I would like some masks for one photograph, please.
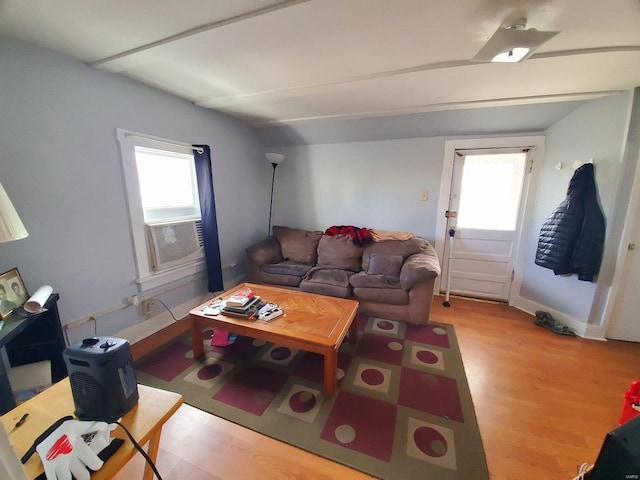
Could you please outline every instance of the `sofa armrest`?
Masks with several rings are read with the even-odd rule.
[[[424,252],[414,254],[410,256],[404,261],[400,274],[400,283],[402,288],[408,291],[417,283],[424,280],[435,278],[441,274],[440,264],[435,249],[429,244]]]
[[[249,260],[260,266],[268,264],[277,263],[283,260],[280,245],[278,241],[274,236],[271,236],[249,247],[245,250]]]

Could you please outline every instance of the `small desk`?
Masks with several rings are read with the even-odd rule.
[[[58,383],[2,416],[1,420],[9,435],[10,440],[19,458],[24,454],[42,432],[58,419],[67,415],[73,415],[75,407],[68,378]],[[147,453],[155,463],[157,456],[162,428],[165,422],[172,416],[182,403],[182,396],[176,393],[165,391],[150,387],[138,385],[139,401],[135,407],[121,418],[121,422],[141,446],[149,442]],[[111,434],[112,437],[123,438],[125,442],[110,459],[106,461],[101,469],[90,476],[92,480],[109,480],[138,452],[119,425]],[[36,452],[24,466],[29,478],[33,479],[43,472],[43,467],[40,459]],[[30,415],[22,426],[12,431],[16,422],[25,412]],[[144,473],[143,480],[151,480],[155,474],[147,464]]]

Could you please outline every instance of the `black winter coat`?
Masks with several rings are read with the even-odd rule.
[[[593,281],[593,276],[598,273],[603,255],[605,228],[605,219],[598,203],[593,164],[587,163],[578,168],[570,181],[566,197],[542,225],[535,260],[536,264],[553,270],[556,275],[578,273],[578,280]]]

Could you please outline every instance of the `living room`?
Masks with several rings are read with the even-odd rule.
[[[637,158],[624,156],[630,125],[638,125],[638,93],[630,87],[596,99],[415,113],[372,118],[321,120],[292,129],[274,126],[258,128],[222,112],[208,109],[123,76],[94,69],[77,59],[10,37],[0,37],[0,103],[4,107],[0,135],[3,152],[0,179],[30,233],[28,238],[0,246],[0,271],[18,267],[29,293],[48,283],[60,294],[59,307],[64,324],[79,325],[66,331],[71,344],[93,334],[112,335],[143,325],[149,334],[154,332],[147,320],[168,315],[159,303],[148,316],[128,302],[138,291],[116,127],[182,142],[211,145],[220,248],[225,282],[229,286],[242,279],[246,247],[267,236],[272,168],[265,160],[265,151],[285,154],[285,160],[277,168],[274,188],[272,224],[322,230],[337,224],[413,232],[435,243],[445,233],[436,229],[446,142],[457,139],[535,135],[544,136],[544,155],[533,164],[536,177],[529,194],[531,209],[521,243],[520,287],[514,304],[530,313],[538,309],[550,310],[583,335],[604,339],[611,312],[607,302],[622,273],[618,252],[630,242],[626,225]],[[607,239],[601,277],[594,283],[556,276],[532,263],[540,226],[565,195],[573,161],[594,159],[600,201],[607,220]],[[179,318],[207,297],[206,281],[199,275],[157,295]],[[428,190],[428,201],[420,201],[419,193]]]

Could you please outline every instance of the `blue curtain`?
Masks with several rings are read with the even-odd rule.
[[[223,281],[217,224],[211,162],[210,149],[208,145],[194,145],[194,155],[202,219],[204,247],[208,276],[208,291],[215,292],[223,290]],[[203,149],[201,154],[195,149]]]

